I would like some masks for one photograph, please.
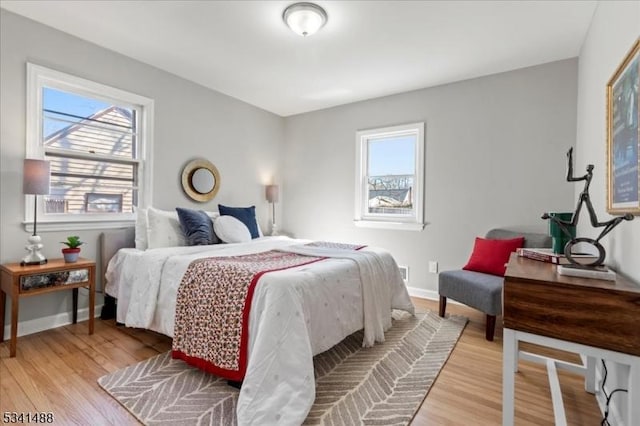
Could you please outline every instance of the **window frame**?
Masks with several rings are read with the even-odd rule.
[[[86,79],[27,62],[26,107],[26,158],[45,159],[45,148],[42,142],[43,116],[42,112],[43,102],[43,88],[47,87],[101,100],[120,106],[136,109],[138,117],[137,158],[133,161],[137,163],[138,201],[137,208],[145,208],[151,205],[152,193],[154,101],[149,98]],[[44,197],[37,197],[38,230],[51,231],[118,228],[130,225],[135,222],[135,213],[88,214],[84,213],[44,213]],[[27,231],[33,232],[34,197],[25,195],[25,209],[24,226]],[[99,154],[94,159],[100,159]]]
[[[354,224],[359,227],[419,231],[424,230],[424,184],[425,122],[420,122],[407,124],[356,131],[355,215]],[[368,165],[369,141],[380,138],[407,135],[416,135],[415,158],[415,175],[413,191],[414,201],[414,215],[398,217],[394,215],[376,214],[372,215],[368,211]]]

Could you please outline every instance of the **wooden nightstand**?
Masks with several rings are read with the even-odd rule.
[[[73,289],[73,323],[77,323],[78,287],[85,287],[89,289],[89,334],[93,334],[94,328],[95,288],[95,262],[91,260],[80,258],[76,263],[65,263],[63,259],[50,259],[46,265],[22,266],[17,262],[0,265],[0,342],[4,341],[4,326],[6,295],[11,296],[11,328],[10,357],[15,357],[16,353],[19,297],[32,296],[64,290]]]

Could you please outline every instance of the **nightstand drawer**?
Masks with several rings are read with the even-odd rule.
[[[81,269],[38,274],[20,276],[20,292],[22,293],[41,288],[48,287],[80,283],[89,281],[89,268]]]

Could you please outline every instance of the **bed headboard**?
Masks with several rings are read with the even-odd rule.
[[[101,233],[99,242],[100,248],[101,274],[101,280],[104,280],[107,266],[110,260],[120,248],[131,248],[135,247],[135,231],[133,227],[128,228],[109,230]],[[104,281],[102,287],[104,290]]]

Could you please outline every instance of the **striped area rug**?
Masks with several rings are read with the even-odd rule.
[[[442,319],[434,311],[394,321],[392,328],[385,333],[385,343],[369,348],[362,348],[363,331],[356,332],[328,351],[314,357],[316,380],[316,399],[304,424],[313,425],[407,425],[414,416],[456,343],[467,321],[464,317],[452,316]],[[138,420],[147,425],[173,424],[194,425],[235,425],[235,408],[238,392],[223,380],[194,368],[179,360],[173,360],[168,352],[102,377],[98,381],[101,387],[131,412]]]

